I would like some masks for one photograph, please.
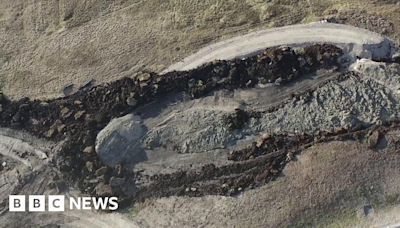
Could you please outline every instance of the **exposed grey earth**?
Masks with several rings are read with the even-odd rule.
[[[343,61],[340,69],[322,70],[303,76],[285,84],[279,82],[260,83],[253,88],[242,88],[231,90],[222,89],[194,99],[184,92],[172,94],[139,107],[127,115],[112,120],[96,136],[95,153],[106,166],[115,167],[121,164],[145,177],[134,182],[135,187],[150,186],[153,182],[146,177],[195,170],[211,164],[217,168],[236,163],[227,158],[231,153],[247,147],[254,142],[260,146],[270,135],[284,135],[296,137],[300,135],[319,135],[323,133],[352,132],[364,129],[370,130],[367,140],[343,140],[339,138],[326,143],[319,142],[302,150],[296,158],[288,155],[287,164],[278,178],[257,188],[235,189],[239,193],[232,196],[221,196],[209,195],[198,197],[176,196],[148,199],[120,212],[109,214],[94,212],[77,213],[69,211],[58,214],[14,214],[7,211],[8,194],[37,194],[62,193],[74,195],[83,194],[58,178],[62,175],[53,162],[64,142],[51,142],[5,128],[0,131],[1,176],[0,183],[1,224],[12,225],[15,220],[20,220],[20,224],[33,223],[44,226],[57,224],[66,227],[111,227],[137,226],[142,227],[190,227],[197,226],[220,227],[272,227],[296,225],[300,226],[335,223],[342,218],[341,226],[373,224],[380,225],[395,224],[399,222],[398,207],[399,184],[395,174],[399,169],[399,128],[390,124],[400,119],[400,65],[391,60],[396,49],[389,39],[361,29],[324,23],[290,27],[255,33],[203,49],[182,63],[172,66],[169,70],[186,70],[224,55],[228,59],[248,55],[268,46],[293,44],[298,48],[309,42],[329,42],[341,44],[348,59]],[[277,40],[280,36],[299,32],[294,28],[300,28],[310,32],[310,36],[300,37],[298,42]],[[232,128],[227,119],[249,114],[241,127]],[[360,208],[373,204],[377,211],[367,217]],[[340,36],[340,40],[331,40],[336,31],[348,32],[348,36]],[[271,32],[275,40],[267,44],[262,40]],[[341,162],[347,165],[341,170],[334,170],[334,165]],[[387,202],[387,207],[378,207],[376,202]],[[197,188],[188,186],[186,192],[196,192]],[[325,37],[318,37],[327,30],[332,31]],[[378,133],[374,129],[380,127],[387,129]],[[321,213],[330,218],[321,217]],[[357,213],[346,213],[350,210]]]

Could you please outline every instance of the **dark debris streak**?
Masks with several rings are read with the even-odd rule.
[[[64,174],[71,185],[77,185],[81,191],[96,195],[95,187],[100,183],[104,185],[110,185],[110,179],[122,178],[126,185],[133,185],[136,179],[144,178],[138,174],[124,168],[122,164],[115,167],[105,167],[95,153],[83,153],[88,148],[94,147],[96,136],[113,118],[120,117],[131,112],[136,108],[171,93],[184,92],[189,93],[193,99],[205,96],[211,92],[222,89],[252,88],[259,83],[278,82],[282,84],[321,68],[330,69],[338,67],[337,59],[342,55],[342,49],[332,45],[313,45],[298,51],[288,48],[268,48],[260,55],[244,59],[237,59],[229,61],[217,61],[206,64],[194,70],[179,72],[171,72],[164,75],[159,75],[155,73],[144,73],[136,79],[125,78],[87,90],[80,91],[67,97],[44,101],[24,99],[12,101],[1,95],[0,100],[1,107],[0,118],[0,126],[3,127],[26,131],[36,136],[56,141],[67,140],[60,156],[53,162]],[[255,187],[276,178],[284,166],[287,157],[285,153],[272,158],[258,159],[271,151],[283,150],[289,147],[282,136],[273,138],[275,145],[272,149],[266,146],[247,152],[233,152],[229,159],[237,162],[224,167],[204,166],[200,172],[189,171],[176,173],[169,175],[158,175],[151,177],[151,184],[143,187],[134,193],[127,193],[122,186],[112,186],[112,194],[116,194],[123,199],[129,199],[142,200],[148,197],[155,197],[171,195],[200,195],[213,194],[230,195],[249,187]],[[232,129],[241,128],[243,123],[251,117],[239,110],[234,118],[230,120]],[[87,170],[86,163],[91,161],[93,170]],[[204,182],[203,186],[193,187],[188,185]],[[90,182],[94,179],[98,179],[98,182]],[[293,145],[299,142],[294,139]]]

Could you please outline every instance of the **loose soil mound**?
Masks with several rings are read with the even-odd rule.
[[[248,187],[253,187],[266,182],[276,177],[284,166],[287,152],[283,152],[275,156],[269,156],[242,162],[219,168],[209,165],[204,166],[200,171],[179,172],[168,175],[157,175],[150,177],[143,177],[120,165],[113,167],[104,166],[94,151],[95,140],[98,132],[106,126],[111,119],[122,116],[133,111],[134,109],[171,93],[185,92],[194,98],[199,98],[217,90],[224,89],[251,88],[260,83],[274,83],[283,84],[321,68],[330,69],[338,69],[337,60],[342,54],[342,50],[332,45],[313,45],[302,49],[294,50],[290,48],[272,48],[257,56],[241,60],[219,61],[203,65],[197,69],[185,72],[172,72],[161,76],[154,73],[144,73],[135,80],[126,78],[104,85],[89,89],[83,89],[72,95],[65,98],[45,101],[22,99],[18,101],[11,101],[2,96],[1,101],[1,113],[0,126],[10,128],[27,131],[41,137],[57,141],[67,139],[62,155],[54,161],[70,182],[78,185],[81,190],[92,194],[103,195],[117,195],[124,199],[135,196],[135,200],[142,200],[148,197],[172,195],[191,195],[198,196],[208,194],[218,194],[231,195]],[[246,119],[246,114],[238,111],[235,117],[227,118],[227,122],[234,128],[239,128]],[[151,183],[138,189],[135,188],[135,181],[146,178]],[[236,155],[244,152],[235,152],[231,159],[239,161],[244,157]],[[255,155],[268,154],[272,151],[267,148],[263,148],[264,152]],[[198,192],[197,184],[202,185],[202,190]]]

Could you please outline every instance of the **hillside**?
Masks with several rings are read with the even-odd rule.
[[[400,10],[400,6],[393,1],[359,0],[346,1],[336,0],[274,0],[270,1],[252,0],[241,1],[199,0],[184,1],[176,0],[120,0],[116,1],[94,0],[27,1],[23,0],[0,0],[0,85],[5,94],[13,98],[20,98],[26,96],[33,98],[48,98],[60,96],[63,88],[71,83],[78,87],[93,78],[98,83],[111,81],[125,76],[134,78],[136,71],[147,70],[159,72],[170,65],[211,42],[263,28],[314,21],[324,18],[336,18],[336,21],[355,25],[386,34],[397,40],[400,32],[400,20],[396,15]]]

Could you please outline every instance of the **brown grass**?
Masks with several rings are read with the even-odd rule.
[[[8,12],[0,18],[0,39],[3,43],[3,50],[13,55],[7,68],[0,68],[0,73],[14,81],[5,81],[5,92],[15,99],[26,95],[34,98],[59,96],[62,86],[71,83],[79,84],[93,78],[100,82],[105,82],[126,76],[131,76],[140,69],[158,71],[192,53],[208,43],[245,33],[252,30],[318,20],[325,16],[345,10],[367,10],[368,13],[380,15],[387,18],[395,24],[396,31],[388,35],[398,39],[400,6],[392,4],[384,4],[374,0],[352,0],[348,1],[338,0],[274,0],[270,1],[252,0],[239,1],[233,0],[192,0],[188,1],[178,0],[127,0],[123,1],[87,0],[62,1],[57,2],[39,1],[28,3],[23,0],[8,1],[0,0],[0,12]],[[9,76],[22,69],[31,71],[35,78],[17,78]],[[49,79],[52,83],[48,84]]]

